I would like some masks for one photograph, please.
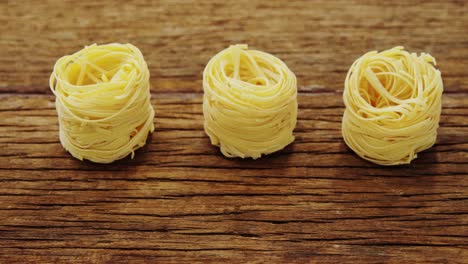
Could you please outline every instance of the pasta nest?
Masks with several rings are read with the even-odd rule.
[[[147,65],[140,50],[131,44],[90,45],[73,54],[60,58],[56,63],[50,78],[50,87],[56,98],[56,108],[58,113],[60,141],[64,148],[79,160],[85,159],[99,163],[109,163],[125,157],[130,154],[133,159],[135,149],[145,145],[148,134],[154,131],[154,110],[150,101],[150,94],[149,73]]]
[[[204,97],[203,102],[204,128],[214,145],[220,146],[221,151],[226,157],[257,158],[264,154],[268,154],[279,150],[294,141],[293,131],[296,125],[297,115],[297,87],[295,74],[281,60],[270,54],[255,50],[249,50],[247,45],[233,45],[214,56],[207,65],[203,73],[203,79]]]
[[[419,55],[405,51],[403,47],[397,47],[381,52],[374,51],[367,53],[355,61],[350,68],[344,84],[344,92],[343,96],[345,108],[342,124],[342,134],[347,145],[362,158],[381,165],[390,165],[407,164],[417,157],[417,153],[431,147],[435,143],[441,111],[441,97],[443,89],[443,84],[440,71],[435,68],[436,62],[431,55],[424,53]]]

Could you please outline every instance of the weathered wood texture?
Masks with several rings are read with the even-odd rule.
[[[258,263],[468,263],[468,15],[468,3],[464,1],[171,1],[4,1],[0,2],[0,237],[0,262],[43,263],[58,262],[109,263],[146,262],[195,263],[199,262]],[[48,78],[55,60],[94,42],[131,42],[142,50],[150,66],[156,129],[149,144],[138,152],[134,160],[126,159],[111,165],[98,165],[74,160],[59,144],[57,120],[52,96],[48,89]],[[343,107],[341,97],[342,85],[347,69],[354,59],[368,50],[385,49],[401,44],[416,52],[427,51],[437,58],[445,83],[443,111],[437,144],[408,166],[382,167],[361,160],[346,147],[341,138],[340,124]],[[295,143],[278,153],[255,161],[224,158],[203,133],[201,101],[201,72],[211,56],[231,43],[243,43],[280,56],[298,76],[300,110]]]

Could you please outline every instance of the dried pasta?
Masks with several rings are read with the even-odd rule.
[[[60,141],[64,148],[76,158],[81,160],[86,159],[98,163],[109,163],[125,157],[130,154],[133,159],[135,150],[145,145],[148,134],[154,131],[154,110],[150,101],[149,71],[142,54],[138,48],[130,44],[120,44],[114,43],[105,45],[91,45],[73,54],[60,58],[56,63],[50,78],[50,87],[56,98],[56,109],[58,113]]]
[[[342,132],[345,142],[356,154],[365,159],[380,165],[390,165],[407,164],[417,157],[417,153],[433,146],[436,140],[441,110],[441,97],[443,90],[443,84],[440,71],[435,68],[436,62],[431,55],[424,53],[419,55],[405,51],[403,47],[397,47],[381,52],[374,51],[367,53],[355,61],[350,68],[345,81],[343,98],[346,107],[342,122]]]
[[[221,151],[226,157],[257,158],[264,154],[268,154],[282,149],[287,145],[294,141],[293,131],[296,125],[297,113],[297,87],[295,74],[281,60],[270,54],[255,50],[249,50],[247,45],[233,45],[220,52],[211,59],[204,70],[203,77],[204,98],[203,100],[204,128],[214,145],[220,146]]]

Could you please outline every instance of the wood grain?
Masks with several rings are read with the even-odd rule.
[[[7,1],[0,2],[0,151],[0,263],[244,263],[468,263],[468,15],[467,1],[396,1],[386,2],[364,1],[142,1]],[[48,79],[55,59],[95,42],[131,42],[142,50],[150,67],[156,130],[146,147],[138,151],[135,160],[125,159],[110,165],[98,165],[73,159],[60,145],[54,99],[48,88]],[[342,85],[349,64],[366,51],[386,49],[400,44],[415,52],[427,51],[436,57],[444,79],[443,110],[437,145],[421,154],[411,165],[392,167],[377,166],[360,159],[347,148],[341,139]],[[247,43],[252,47],[275,54],[285,61],[298,76],[300,108],[295,142],[282,151],[259,160],[226,159],[211,145],[203,130],[201,72],[211,56],[231,43]]]

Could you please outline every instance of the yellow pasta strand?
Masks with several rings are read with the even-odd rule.
[[[135,150],[145,145],[148,134],[154,131],[154,110],[150,101],[149,70],[140,50],[131,44],[115,44],[88,46],[74,54],[62,57],[56,63],[50,78],[50,87],[56,98],[56,105],[59,121],[59,136],[63,147],[79,160],[85,159],[99,163],[109,163],[125,157],[130,154],[133,159]]]
[[[297,113],[297,90],[296,77],[281,60],[270,54],[255,50],[249,50],[247,45],[233,45],[214,56],[207,65],[203,74],[204,97],[203,101],[204,125],[205,131],[211,139],[211,143],[220,147],[222,153],[227,157],[258,158],[263,154],[268,154],[279,150],[294,141],[293,131],[296,125]]]
[[[408,164],[417,157],[417,153],[433,146],[436,140],[441,110],[441,97],[443,90],[443,84],[440,71],[435,69],[436,61],[431,55],[423,53],[419,56],[414,53],[409,53],[402,47],[396,47],[382,52],[372,51],[362,56],[353,63],[346,77],[343,97],[346,108],[344,114],[342,124],[342,134],[347,145],[362,158],[381,165],[389,165]]]

